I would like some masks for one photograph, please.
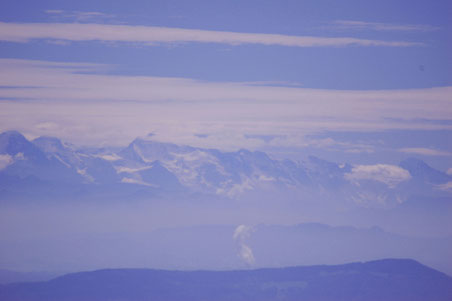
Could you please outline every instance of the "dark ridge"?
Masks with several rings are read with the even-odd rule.
[[[387,259],[362,263],[328,266],[314,266],[228,271],[172,271],[145,269],[110,269],[70,274],[45,282],[12,284],[0,287],[0,299],[13,301],[68,300],[88,300],[92,301],[117,300],[167,300],[207,300],[319,300],[324,301],[333,300],[378,301],[382,300],[397,301],[441,301],[452,300],[452,278],[412,260],[404,259]]]

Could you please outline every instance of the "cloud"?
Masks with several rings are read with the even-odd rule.
[[[66,20],[70,20],[76,22],[101,22],[115,18],[115,16],[113,15],[95,11],[71,11],[52,9],[43,11],[46,13],[55,21],[57,20],[61,21]]]
[[[396,117],[404,116],[419,110],[425,116],[434,111],[434,115],[449,116],[452,111],[449,107],[451,87],[399,90],[329,90],[274,86],[258,86],[237,82],[208,82],[186,78],[166,77],[134,76],[110,75],[103,73],[111,67],[99,64],[79,63],[64,63],[28,60],[0,59],[0,67],[2,71],[0,75],[0,96],[4,99],[13,98],[43,100],[84,100],[137,101],[145,102],[168,101],[199,101],[203,102],[226,101],[259,101],[263,103],[295,104],[303,103],[305,109],[312,115],[329,112],[334,104],[334,113],[349,112],[353,115],[360,111],[370,109],[376,114],[380,111],[392,110],[395,114],[394,122],[398,122]],[[424,104],[427,99],[431,99],[432,105]],[[387,112],[387,118],[391,116],[391,112]],[[351,106],[342,107],[346,103]]]
[[[411,31],[426,32],[439,30],[440,28],[435,26],[429,25],[400,24],[383,23],[373,22],[367,22],[352,20],[337,20],[332,23],[337,26],[335,27],[341,29],[364,30],[387,31]]]
[[[412,42],[372,40],[348,37],[329,37],[295,36],[278,34],[246,33],[176,28],[148,26],[117,25],[105,24],[55,23],[12,23],[0,22],[0,41],[17,42],[26,42],[36,39],[78,41],[97,41],[141,43],[151,45],[158,43],[216,43],[232,45],[252,44],[285,46],[292,47],[333,47],[356,46],[376,46],[399,47],[419,46],[424,44]]]
[[[305,143],[305,147],[313,147],[321,149],[326,149],[345,152],[350,153],[372,153],[375,151],[375,147],[371,144],[359,143],[353,143],[333,140],[330,136],[326,138],[316,139],[308,139]]]
[[[4,169],[15,162],[19,160],[24,160],[25,158],[24,154],[22,152],[18,152],[20,153],[17,153],[13,156],[8,155],[10,154],[0,154],[0,170]]]
[[[351,172],[346,174],[345,177],[349,181],[357,183],[362,180],[372,180],[380,182],[385,184],[391,187],[395,187],[401,182],[409,180],[411,177],[410,173],[406,170],[400,167],[392,165],[380,164],[374,165],[360,165],[354,166]]]
[[[254,264],[255,260],[252,249],[246,244],[246,241],[254,230],[253,229],[252,227],[244,225],[239,225],[235,230],[233,235],[233,239],[238,243],[239,250],[238,251],[238,256],[246,263],[250,265]]]
[[[446,173],[449,175],[452,175],[452,168],[449,168]]]
[[[400,152],[415,154],[427,156],[452,156],[452,153],[450,152],[437,150],[433,149],[425,148],[402,148],[397,150]]]
[[[123,145],[135,138],[153,132],[156,140],[231,150],[242,147],[252,149],[268,144],[304,147],[307,143],[299,138],[307,134],[332,129],[361,131],[393,129],[451,129],[451,124],[419,122],[419,117],[442,120],[452,115],[452,107],[450,103],[451,87],[398,90],[333,90],[311,89],[299,87],[253,85],[237,82],[210,82],[184,78],[113,75],[108,74],[113,66],[85,63],[64,63],[26,60],[0,59],[0,130],[15,128],[31,136],[54,135],[78,144],[103,145]],[[373,151],[366,145],[344,144],[329,140],[318,140],[316,146],[322,148],[339,148],[344,150],[366,152]],[[257,137],[276,137],[268,141]]]
[[[444,184],[438,185],[437,184],[438,189],[446,191],[448,191],[452,192],[452,181],[450,181]]]
[[[13,159],[10,155],[6,154],[0,154],[0,170],[4,169],[5,168],[12,163],[13,163]]]
[[[58,15],[64,13],[64,11],[62,10],[51,9],[43,11],[48,14],[54,14]]]
[[[125,177],[121,179],[121,181],[122,183],[135,184],[147,186],[154,187],[158,187],[158,186],[148,183],[145,182],[140,180],[127,177]]]

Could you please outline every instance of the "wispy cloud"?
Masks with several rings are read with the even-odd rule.
[[[408,31],[427,32],[439,30],[440,28],[435,26],[429,25],[402,24],[383,23],[373,22],[369,22],[350,20],[338,20],[333,22],[335,28],[339,29],[362,30],[387,31]]]
[[[12,59],[0,59],[0,87],[0,97],[42,100],[81,100],[140,101],[145,102],[168,101],[212,102],[217,101],[240,102],[245,100],[263,103],[275,103],[289,105],[297,105],[302,102],[311,115],[332,113],[330,105],[334,104],[334,114],[347,113],[359,118],[358,114],[371,109],[375,115],[387,115],[386,120],[390,120],[392,114],[394,122],[404,117],[419,116],[438,118],[448,116],[452,113],[450,105],[450,95],[452,87],[398,90],[330,90],[280,86],[254,85],[247,82],[209,82],[187,78],[111,75],[105,73],[113,67],[104,64],[54,62]],[[426,99],[431,102],[426,104]]]
[[[437,185],[437,188],[441,190],[448,191],[452,191],[452,181],[450,181],[444,184]]]
[[[433,149],[427,148],[423,148],[417,147],[419,148],[404,148],[398,149],[399,152],[415,154],[427,156],[452,156],[452,153],[450,152]]]
[[[63,10],[51,9],[47,9],[49,10],[45,10],[45,13],[53,15],[58,15],[64,13],[64,11]]]
[[[53,21],[57,21],[57,20],[61,21],[84,22],[91,22],[95,23],[100,22],[104,22],[108,20],[110,21],[115,18],[115,15],[94,11],[70,11],[54,9],[44,10],[50,16]]]
[[[159,43],[216,43],[232,45],[252,44],[285,46],[292,47],[333,47],[356,46],[379,46],[398,47],[419,46],[424,44],[413,42],[372,40],[348,37],[330,37],[296,36],[278,34],[246,33],[176,28],[143,26],[97,24],[63,23],[10,23],[0,22],[0,41],[25,42],[35,39],[78,41],[98,41],[142,43],[152,45]]]
[[[313,147],[321,149],[325,149],[350,153],[372,153],[375,151],[375,147],[371,144],[359,143],[354,143],[339,141],[334,140],[330,137],[326,138],[318,139],[308,139],[305,144],[306,147]]]
[[[368,130],[428,128],[451,128],[446,124],[415,123],[418,118],[445,119],[452,115],[452,107],[450,103],[451,87],[425,89],[368,91],[307,89],[299,87],[271,86],[232,82],[209,82],[185,78],[112,75],[105,72],[112,66],[94,64],[62,63],[24,60],[0,59],[0,121],[0,130],[15,128],[30,134],[44,134],[70,138],[75,143],[95,143],[104,142],[127,143],[132,138],[152,132],[156,134],[154,138],[201,146],[229,149],[237,147],[253,148],[268,142],[261,139],[249,139],[250,135],[273,135],[277,137],[269,142],[281,145],[304,147],[306,142],[299,139],[299,135],[325,130]],[[334,140],[318,141],[320,147],[338,147],[342,149],[356,148],[352,145],[339,145]],[[359,151],[372,151],[362,144]],[[194,135],[204,133],[202,137]],[[413,120],[401,122],[396,120]]]

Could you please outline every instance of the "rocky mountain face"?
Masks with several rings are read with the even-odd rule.
[[[10,131],[0,134],[0,199],[64,197],[95,198],[109,197],[146,198],[197,195],[230,199],[280,197],[309,200],[332,199],[363,207],[394,207],[416,194],[438,197],[448,197],[452,195],[449,185],[452,181],[452,177],[429,166],[421,160],[410,158],[401,162],[399,166],[383,164],[363,165],[339,164],[311,156],[306,161],[276,160],[263,152],[242,149],[235,152],[223,152],[219,150],[190,147],[138,138],[123,149],[103,148],[79,148],[53,137],[40,137],[30,142],[18,132]]]

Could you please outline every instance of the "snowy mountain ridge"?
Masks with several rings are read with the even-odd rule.
[[[63,182],[72,185],[121,185],[132,186],[138,189],[149,189],[153,193],[162,193],[169,194],[182,191],[236,199],[246,197],[257,192],[277,195],[281,192],[285,195],[289,193],[307,198],[340,198],[361,206],[379,207],[393,206],[403,202],[415,191],[438,196],[447,196],[452,192],[446,188],[452,180],[450,175],[434,169],[421,160],[410,158],[404,161],[398,166],[385,164],[363,165],[339,164],[311,156],[306,161],[278,160],[273,159],[263,152],[242,149],[235,152],[224,152],[214,149],[206,149],[159,142],[138,138],[123,149],[95,148],[85,149],[63,142],[53,137],[40,137],[29,142],[20,132],[10,131],[0,134],[0,177],[5,179],[1,194],[8,195],[9,187],[4,183],[13,181],[20,182],[24,185],[32,180],[37,181],[43,185]]]

